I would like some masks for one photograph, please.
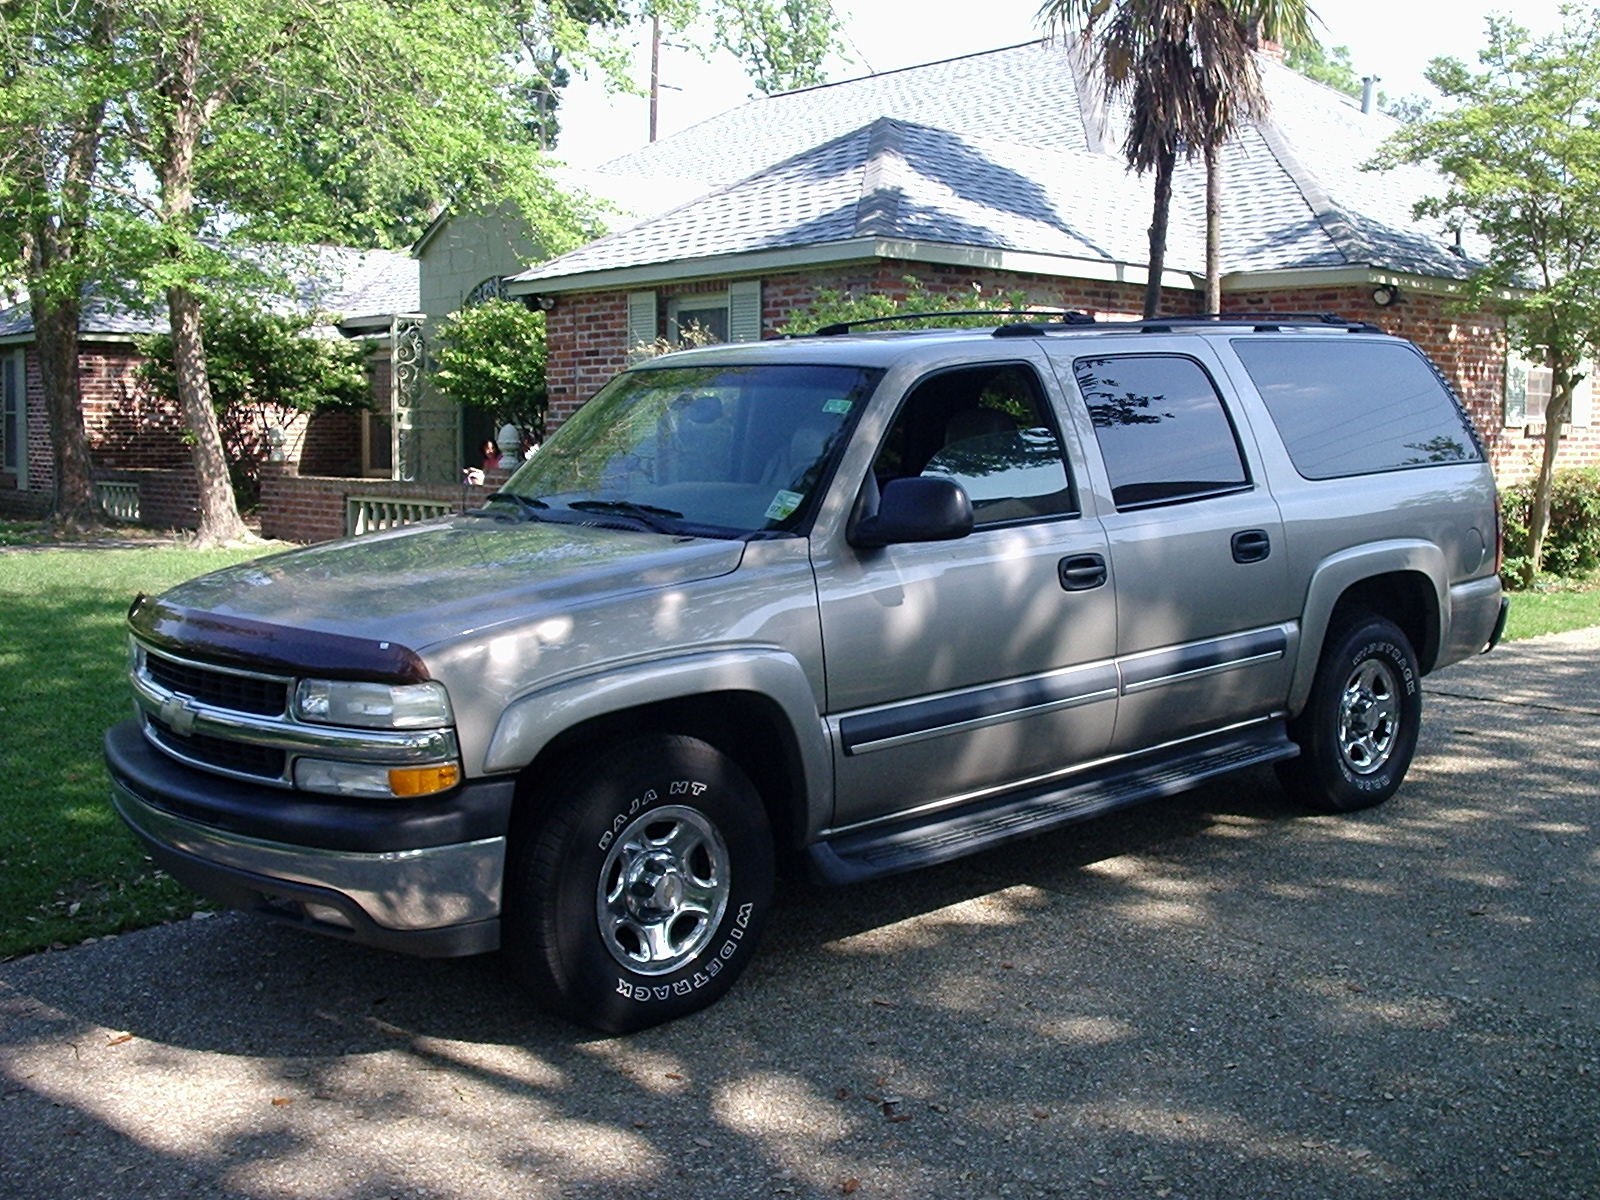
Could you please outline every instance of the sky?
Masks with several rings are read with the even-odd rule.
[[[1450,55],[1472,63],[1484,42],[1485,15],[1514,10],[1518,21],[1538,34],[1555,28],[1560,0],[1427,0],[1321,0],[1311,6],[1321,20],[1313,26],[1325,47],[1348,46],[1358,75],[1378,75],[1380,89],[1393,99],[1413,93],[1434,94],[1422,75],[1432,57]],[[1029,41],[1041,36],[1036,20],[1038,0],[835,0],[851,62],[830,64],[830,80],[846,79]],[[648,135],[648,103],[643,97],[607,95],[597,83],[579,78],[569,88],[560,111],[563,128],[557,154],[575,166],[593,166],[646,142]],[[659,132],[663,137],[743,102],[753,90],[732,56],[720,55],[707,62],[697,51],[669,45],[663,50]],[[636,77],[641,87],[648,83],[648,45],[641,45],[636,56]]]

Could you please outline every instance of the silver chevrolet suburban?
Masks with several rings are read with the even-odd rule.
[[[544,1004],[604,1031],[635,1030],[703,1008],[728,988],[753,954],[783,861],[839,884],[938,863],[1268,762],[1307,806],[1345,812],[1385,801],[1400,785],[1418,741],[1422,675],[1493,646],[1504,623],[1495,485],[1470,421],[1436,369],[1413,345],[1364,324],[1266,316],[1099,324],[1080,319],[906,332],[842,332],[674,353],[627,370],[581,409],[480,511],[234,566],[133,604],[129,617],[134,715],[105,740],[116,808],[163,868],[206,897],[336,936],[426,956],[496,950]]]

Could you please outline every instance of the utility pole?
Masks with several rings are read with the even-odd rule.
[[[659,66],[661,42],[660,29],[660,19],[659,15],[652,17],[651,61],[649,97],[649,143],[657,141],[659,96]]]

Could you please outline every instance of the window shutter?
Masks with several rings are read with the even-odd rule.
[[[17,489],[26,491],[28,480],[26,379],[24,350],[18,349],[0,357],[0,424],[0,468],[15,472]]]
[[[1586,427],[1591,424],[1592,414],[1592,391],[1593,375],[1595,364],[1590,361],[1585,361],[1580,368],[1584,373],[1584,377],[1576,384],[1573,395],[1570,419],[1570,424],[1575,427]]]
[[[649,356],[640,349],[654,344],[658,337],[657,312],[657,300],[655,291],[630,292],[627,297],[628,307],[627,329],[628,357],[630,362]]]
[[[729,341],[736,342],[760,341],[762,330],[761,291],[761,280],[746,280],[730,283],[729,288]]]
[[[1508,352],[1506,359],[1505,374],[1504,419],[1506,426],[1523,426],[1527,422],[1528,363],[1519,356]]]

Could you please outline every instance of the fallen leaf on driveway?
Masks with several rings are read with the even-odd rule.
[[[128,1032],[124,1032],[112,1036],[106,1043],[108,1047],[120,1045],[128,1042],[134,1040],[134,1035]]]

